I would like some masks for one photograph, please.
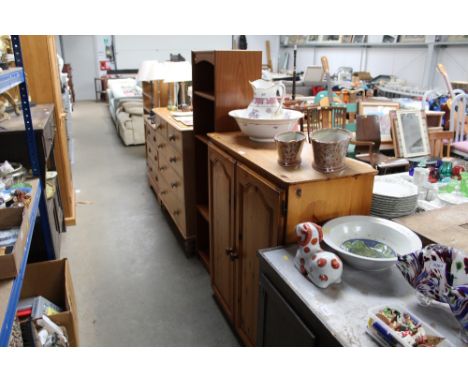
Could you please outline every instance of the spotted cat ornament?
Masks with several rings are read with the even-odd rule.
[[[310,222],[305,222],[296,225],[296,232],[298,239],[298,247],[294,261],[295,267],[306,277],[317,286],[321,288],[326,288],[330,285],[336,283],[340,283],[343,269],[343,265],[340,259],[334,253],[322,250],[320,244],[323,239],[322,227]]]

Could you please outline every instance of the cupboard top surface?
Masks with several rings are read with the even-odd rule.
[[[227,151],[237,159],[255,168],[256,167],[261,169],[278,181],[285,184],[294,184],[328,180],[366,174],[376,174],[376,171],[368,164],[350,158],[346,158],[346,168],[339,172],[332,174],[324,174],[315,170],[312,166],[312,162],[313,158],[311,145],[307,143],[304,144],[302,155],[302,162],[300,166],[296,168],[287,168],[279,165],[277,161],[278,157],[275,143],[260,143],[252,141],[246,136],[240,132],[227,132],[225,133],[208,133],[209,138],[216,144]]]
[[[52,115],[54,108],[54,104],[40,104],[31,108],[31,115],[32,117],[34,130],[42,130],[47,124]],[[25,127],[22,113],[18,116],[10,113],[11,119],[9,120],[5,120],[0,122],[0,133],[3,131],[25,131]]]
[[[443,307],[423,307],[418,302],[415,290],[411,288],[396,267],[380,272],[365,272],[357,270],[345,264],[341,283],[332,285],[326,289],[318,288],[297,271],[293,263],[296,250],[296,246],[290,246],[261,250],[260,255],[284,281],[308,308],[336,338],[343,346],[378,346],[366,333],[366,328],[369,309],[382,305],[389,305],[396,304],[404,306],[428,324],[432,326],[456,346],[465,346],[459,337],[459,325],[453,316],[448,305]]]
[[[188,126],[182,123],[175,120],[171,114],[171,111],[164,107],[160,108],[156,108],[152,110],[155,112],[160,118],[162,118],[168,123],[175,128],[180,131],[193,131],[193,126]]]

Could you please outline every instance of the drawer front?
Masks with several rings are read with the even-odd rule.
[[[174,127],[170,125],[168,125],[167,132],[167,137],[170,144],[177,150],[181,153],[183,152],[182,143],[182,132],[181,132]]]
[[[169,187],[171,194],[172,192],[183,205],[184,202],[184,185],[181,177],[170,167],[167,167],[169,168],[165,171],[161,173],[164,178],[164,179]]]
[[[156,182],[157,181],[159,180],[158,167],[157,161],[155,161],[150,158],[148,158],[147,161],[147,166],[148,174],[155,178]]]
[[[174,171],[182,178],[183,178],[183,160],[182,156],[181,151],[176,150],[172,145],[168,145],[166,152],[167,154],[166,158],[169,163],[169,164]]]
[[[161,138],[165,139],[167,136],[167,130],[168,126],[167,122],[163,119],[157,116],[156,115],[155,121],[155,125],[156,133],[161,136]]]
[[[151,160],[155,161],[156,164],[158,164],[158,152],[155,146],[148,144],[147,144],[146,148],[147,156],[147,160],[151,159]]]
[[[148,180],[151,186],[159,197],[160,193],[160,188],[159,183],[149,171],[147,175],[148,176]]]
[[[186,226],[184,209],[184,205],[180,203],[180,202],[174,193],[170,191],[164,193],[161,186],[161,198],[168,212],[184,237],[186,237]],[[170,189],[170,186],[165,185],[165,190]]]

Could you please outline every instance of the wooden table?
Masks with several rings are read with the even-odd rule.
[[[438,243],[463,250],[468,253],[468,203],[448,206],[434,210],[394,220],[404,225],[415,232],[421,237],[423,244]]]

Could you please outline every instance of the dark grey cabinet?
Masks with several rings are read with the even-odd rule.
[[[257,346],[273,346],[277,347],[286,346],[293,347],[316,346],[342,346],[337,340],[318,319],[297,295],[263,257],[263,250],[259,250],[260,266],[259,293],[257,333]]]

